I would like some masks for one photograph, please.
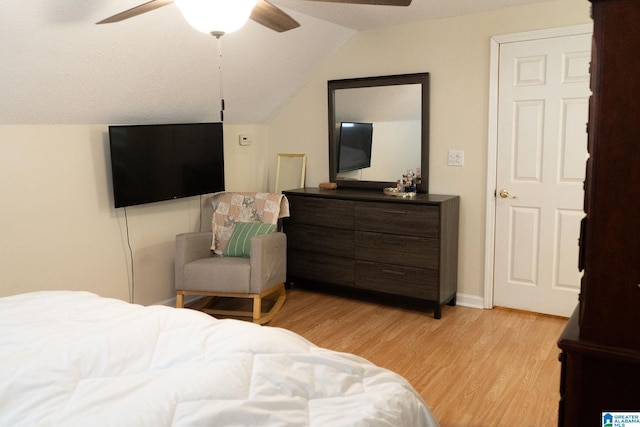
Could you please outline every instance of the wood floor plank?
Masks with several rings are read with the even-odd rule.
[[[560,367],[556,342],[566,323],[566,319],[502,309],[484,310],[462,307],[443,306],[442,319],[434,319],[432,309],[400,304],[391,305],[296,288],[288,291],[286,304],[269,325],[294,331],[319,346],[356,354],[404,376],[425,399],[443,427],[498,427],[502,426],[541,427],[557,425]]]

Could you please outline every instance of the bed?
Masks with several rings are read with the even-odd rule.
[[[160,306],[140,306],[86,292],[60,291],[43,291],[0,298],[0,425],[5,426],[211,426],[439,426],[437,421],[419,394],[399,375],[353,355],[319,348],[291,331],[237,320],[218,320],[198,311]]]

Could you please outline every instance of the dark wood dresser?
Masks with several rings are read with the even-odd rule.
[[[441,303],[455,304],[457,280],[459,196],[419,194],[412,198],[402,198],[384,195],[382,191],[347,189],[328,190],[307,188],[283,192],[289,200],[291,216],[283,222],[288,241],[288,281],[298,283],[309,281],[409,297],[433,302],[435,318],[441,318]]]
[[[588,129],[588,149],[590,156],[586,167],[584,218],[581,231],[579,268],[585,272],[581,284],[580,302],[558,342],[562,352],[560,357],[562,364],[559,419],[559,426],[603,426],[603,412],[640,411],[640,53],[640,0],[591,0],[594,29],[591,68],[591,96]]]

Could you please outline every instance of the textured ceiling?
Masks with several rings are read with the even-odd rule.
[[[220,75],[217,70],[221,63],[224,96],[227,101],[225,121],[231,123],[265,123],[315,74],[316,70],[359,30],[535,2],[541,0],[416,0],[407,8],[320,3],[301,0],[272,0],[302,24],[300,28],[279,34],[250,21],[239,31],[224,36],[220,43],[212,36],[196,32],[182,19],[174,4],[120,23],[97,26],[94,22],[138,4],[143,0],[88,1],[84,0],[0,0],[0,124],[62,123],[67,124],[101,123],[105,124],[153,123],[217,120]],[[218,57],[219,46],[222,53],[221,62]]]

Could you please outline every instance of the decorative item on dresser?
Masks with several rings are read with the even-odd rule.
[[[637,257],[640,252],[639,190],[640,174],[640,121],[637,116],[640,109],[640,57],[636,54],[640,49],[640,3],[636,0],[591,0],[594,25],[591,70],[591,88],[593,93],[590,104],[587,172],[585,184],[585,217],[582,222],[579,266],[584,272],[581,285],[580,302],[558,342],[562,365],[559,413],[559,426],[602,426],[606,417],[617,412],[634,411],[640,415],[640,333],[640,264]]]
[[[414,298],[433,302],[435,319],[441,318],[441,304],[455,305],[457,285],[458,228],[459,196],[420,194],[410,198],[401,198],[385,195],[380,191],[340,188],[333,190],[307,188],[283,192],[290,202],[290,217],[284,220],[284,231],[288,238],[287,277],[289,282],[301,283],[308,282],[342,286]]]

